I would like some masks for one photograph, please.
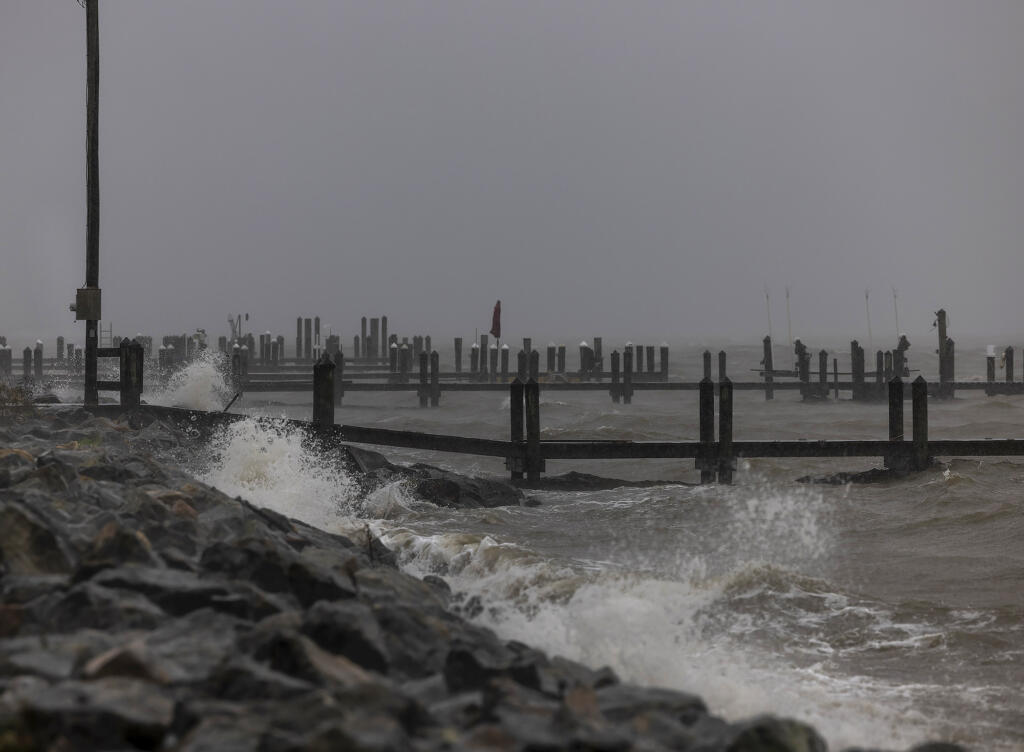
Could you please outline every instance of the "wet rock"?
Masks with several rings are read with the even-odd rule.
[[[105,749],[118,748],[157,749],[171,723],[174,706],[174,701],[151,683],[128,679],[108,678],[90,682],[68,681],[45,687],[38,687],[19,695],[16,699],[22,731],[40,748],[71,749]]]
[[[616,684],[598,689],[597,696],[598,707],[606,717],[614,721],[624,721],[642,712],[652,711],[665,714],[678,722],[688,726],[692,725],[701,717],[707,714],[707,709],[702,699],[688,693],[665,689],[644,687],[628,684]]]
[[[50,526],[47,521],[35,511],[19,501],[0,501],[0,568],[6,573],[17,575],[56,574],[66,574],[71,572],[74,566],[74,555],[65,535]]]
[[[726,752],[827,752],[827,745],[817,732],[809,726],[794,720],[764,716],[743,723],[735,733],[726,748]]]
[[[303,619],[301,631],[323,649],[345,657],[364,668],[383,673],[388,667],[387,650],[380,627],[369,607],[357,601],[320,601],[307,611]]]
[[[82,582],[64,592],[54,593],[38,598],[25,606],[25,622],[21,633],[28,629],[31,633],[48,632],[64,633],[85,628],[107,630],[154,629],[168,618],[164,611],[142,595],[111,590],[92,582]]]
[[[458,508],[471,508],[509,506],[520,506],[523,502],[523,495],[520,490],[504,482],[486,478],[471,478],[429,466],[417,464],[412,466],[409,471],[413,476],[413,490],[419,498],[439,506]]]

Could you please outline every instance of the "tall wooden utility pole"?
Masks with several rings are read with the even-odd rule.
[[[99,259],[99,233],[100,211],[98,150],[98,99],[99,79],[98,0],[84,0],[87,24],[87,235],[85,290],[80,292],[76,302],[77,318],[86,320],[84,401],[86,405],[98,405],[97,372],[98,327],[101,317],[98,275]]]

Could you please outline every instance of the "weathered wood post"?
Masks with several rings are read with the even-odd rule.
[[[508,383],[509,367],[509,347],[507,343],[502,345],[500,353],[500,363],[501,379],[503,383]]]
[[[927,384],[923,377],[919,375],[912,383],[912,435],[913,447],[912,470],[925,470],[931,461],[928,455],[928,435]]]
[[[522,350],[528,353],[532,351],[532,338],[528,337],[522,337]]]
[[[380,357],[383,359],[389,356],[390,342],[388,332],[388,316],[382,316],[381,321]]]
[[[378,358],[380,329],[380,319],[375,317],[370,319],[370,349],[369,357],[376,359]]]
[[[517,378],[524,383],[527,379],[528,367],[528,356],[526,351],[520,350],[517,356]]]
[[[655,346],[646,346],[646,358],[647,372],[650,376],[655,373],[655,353],[656,349]]]
[[[719,381],[727,378],[727,353],[722,349],[718,354],[718,375]]]
[[[946,362],[947,324],[945,309],[941,309],[935,313],[938,338],[939,374],[940,387],[939,390],[940,395],[945,391],[943,387],[948,377],[948,372]]]
[[[588,345],[586,341],[581,341],[579,345],[579,370],[578,374],[581,381],[588,381],[593,367],[593,351]]]
[[[764,385],[765,389],[765,400],[771,400],[774,398],[773,379],[773,353],[771,337],[766,335],[763,340],[763,356],[762,361]]]
[[[274,360],[274,365],[278,367],[285,358],[285,337],[281,335],[276,336],[277,350],[277,356]],[[339,339],[339,345],[340,343],[340,337]]]
[[[231,376],[233,391],[238,392],[241,388],[242,384],[241,367],[241,347],[237,342],[232,346],[231,365]],[[169,350],[174,346],[167,346],[164,348],[165,360],[165,366],[170,367],[172,356]]]
[[[881,398],[884,387],[884,354],[880,349],[876,354],[875,381],[875,392],[878,398]]]
[[[556,347],[553,343],[549,343],[546,350],[547,359],[546,362],[548,375],[556,372]]]
[[[314,318],[314,347],[313,356],[315,359],[319,359],[321,352],[320,319],[319,315]]]
[[[833,376],[834,394],[834,398],[837,402],[839,399],[839,381],[838,362],[838,358],[833,358]]]
[[[1014,348],[1011,346],[1007,346],[1004,351],[1005,365],[1005,379],[1006,383],[1013,383],[1014,379]]]
[[[421,351],[418,358],[419,362],[419,387],[417,391],[419,402],[421,408],[428,406],[429,394],[429,357],[426,351]]]
[[[544,468],[540,450],[540,403],[539,384],[535,379],[529,379],[526,384],[524,390],[526,441],[526,456],[525,469],[528,482],[534,482],[539,481],[540,475]]]
[[[57,361],[62,361],[64,357],[65,338],[62,336],[57,336],[57,344],[56,357]]]
[[[733,455],[733,386],[731,380],[726,376],[721,376],[719,383],[719,438],[718,479],[719,483],[731,484],[736,465],[736,461]]]
[[[389,381],[394,381],[397,377],[399,366],[399,350],[396,342],[392,342],[389,347],[389,373],[390,371]]]
[[[893,366],[894,366],[893,355],[892,351],[884,351],[884,378],[887,383],[895,374]]]
[[[69,364],[73,361],[74,357],[75,349],[76,349],[74,344],[69,343],[67,346],[67,360]]]
[[[422,340],[423,340],[422,336],[418,335],[414,335],[412,339],[412,352],[414,359],[418,359],[420,353],[422,352],[423,348]]]
[[[241,378],[243,385],[248,384],[249,366],[249,355],[250,351],[248,346],[244,345],[240,348]]]
[[[535,381],[539,381],[539,352],[535,350],[531,350],[528,357],[528,371],[529,379]]]
[[[399,351],[399,358],[401,382],[404,383],[408,383],[411,369],[411,363],[412,353],[407,343],[403,342]]]
[[[480,349],[479,368],[480,380],[484,380],[487,374],[488,342],[488,334],[481,334],[479,339],[480,343]]]
[[[863,358],[863,350],[856,339],[851,342],[851,376],[852,400],[859,400],[863,398],[865,372]]]
[[[559,345],[557,349],[557,372],[563,374],[566,372],[566,349],[565,345]]]
[[[42,382],[43,378],[43,357],[44,351],[42,341],[37,340],[33,353],[33,363],[34,377],[36,381]]]
[[[524,431],[524,382],[518,377],[511,382],[510,389],[510,441],[521,451],[523,447]],[[511,471],[511,477],[513,481],[523,479],[523,470],[524,462],[523,457],[517,455],[507,459],[506,467]],[[525,355],[525,351],[520,351],[520,355]]]
[[[892,443],[883,460],[884,467],[894,469],[905,470],[909,464],[907,454],[903,446],[904,436],[904,386],[901,378],[897,375],[888,381],[888,440]]]
[[[633,377],[633,349],[631,345],[627,344],[624,348],[623,357],[622,387],[621,391],[622,401],[625,404],[631,404],[633,391],[632,383]]]
[[[439,407],[441,391],[440,382],[440,376],[439,353],[436,351],[431,351],[430,356],[430,398],[432,407]]]
[[[138,407],[141,403],[141,395],[143,388],[143,374],[144,352],[141,344],[126,338],[121,341],[119,347],[120,393],[121,407]]]
[[[362,345],[362,349],[356,355],[361,359],[365,359],[368,357],[368,353],[366,344],[367,336],[367,316],[361,317],[360,336],[360,341]]]
[[[637,374],[643,373],[644,369],[644,345],[635,345],[634,350],[634,373]]]
[[[711,380],[711,354],[709,350],[705,350],[702,355],[703,363],[703,378]]]
[[[990,354],[987,355],[986,360],[986,379],[987,383],[991,384],[995,382],[995,358],[990,345]],[[986,388],[986,394],[992,393]]]
[[[462,370],[462,344],[463,342],[462,337],[454,337],[454,369],[456,374],[460,374]]]
[[[304,343],[303,355],[306,361],[312,361],[312,348],[313,344],[312,339],[312,319],[308,317],[304,319]]]
[[[296,361],[300,361],[302,358],[302,317],[297,318],[296,338],[295,357]]]
[[[319,428],[327,428],[334,425],[334,376],[335,364],[329,355],[325,353],[313,365],[313,425]]]
[[[613,350],[610,357],[611,365],[611,383],[610,392],[613,402],[617,404],[621,402],[620,367],[620,355],[617,350]]]
[[[700,471],[701,484],[711,483],[715,480],[716,468],[716,460],[714,450],[714,385],[710,377],[705,377],[699,384],[699,439],[701,444],[700,455],[697,460],[697,466]]]
[[[668,381],[669,361],[669,346],[663,342],[660,347],[660,380],[666,382]]]
[[[828,353],[823,349],[818,353],[819,389],[819,395],[822,400],[827,400],[828,396]]]
[[[474,342],[471,347],[470,368],[470,372],[474,378],[477,378],[479,371],[479,356],[480,352],[478,343]]]
[[[491,344],[489,351],[489,370],[490,380],[493,384],[497,380],[498,368],[498,362],[499,352],[496,344]]]
[[[11,377],[12,365],[11,360],[12,354],[10,348],[5,344],[0,344],[0,375],[10,378]]]
[[[28,383],[32,382],[33,364],[33,354],[31,348],[25,347],[23,351],[23,382]]]
[[[342,350],[339,346],[333,358],[335,364],[334,385],[334,402],[335,406],[341,406],[344,395],[344,354]]]

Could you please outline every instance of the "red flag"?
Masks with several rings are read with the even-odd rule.
[[[501,333],[501,303],[499,299],[494,306],[492,317],[492,324],[489,334],[498,339],[500,339]]]

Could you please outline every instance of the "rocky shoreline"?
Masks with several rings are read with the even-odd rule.
[[[351,537],[337,536],[221,493],[153,456],[195,450],[194,440],[168,423],[137,415],[114,421],[73,410],[0,417],[0,752],[16,750],[411,750],[655,750],[816,752],[827,747],[814,729],[796,721],[767,716],[731,724],[713,715],[695,694],[623,684],[609,669],[594,669],[505,640],[448,609],[452,595],[442,578],[416,578],[398,571],[391,553],[367,531]],[[352,449],[348,458],[370,485],[395,473],[406,473],[422,498],[458,506],[527,502],[518,490],[495,481],[465,478],[424,466],[400,470],[375,454]],[[917,752],[954,751],[954,744],[916,746]]]

